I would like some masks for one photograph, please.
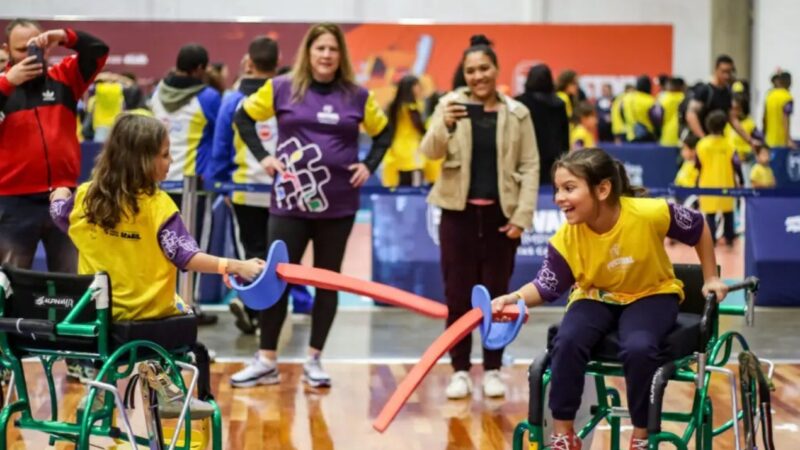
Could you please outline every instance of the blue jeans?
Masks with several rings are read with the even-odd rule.
[[[69,237],[56,227],[50,216],[48,194],[35,194],[16,196],[0,196],[0,262],[11,264],[19,268],[28,269],[32,267],[38,243],[42,240],[46,253],[48,270],[53,272],[76,273],[77,269],[77,250]]]

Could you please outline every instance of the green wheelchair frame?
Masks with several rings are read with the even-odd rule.
[[[198,368],[190,364],[189,348],[168,350],[154,342],[138,339],[123,343],[115,348],[111,336],[112,324],[110,318],[110,280],[107,274],[99,273],[93,276],[82,276],[31,272],[4,266],[0,273],[0,367],[11,371],[7,395],[0,416],[0,448],[8,448],[7,437],[8,425],[12,415],[20,413],[15,423],[18,428],[39,431],[50,435],[49,446],[58,441],[75,442],[77,450],[89,450],[91,436],[102,436],[129,443],[132,449],[142,444],[148,448],[162,448],[166,442],[156,442],[152,438],[136,435],[133,431],[117,384],[132,374],[137,363],[149,360],[159,361],[175,384],[183,391],[185,400],[169,448],[191,449],[191,420],[187,420],[191,395],[198,383]],[[7,301],[12,297],[14,288],[5,272],[22,272],[28,277],[39,277],[48,287],[48,296],[64,295],[55,290],[54,277],[88,287],[62,321],[7,317]],[[66,358],[90,362],[98,361],[102,364],[95,379],[87,383],[89,387],[84,409],[78,411],[75,423],[58,421],[58,402],[52,371],[55,362]],[[30,357],[38,358],[42,364],[49,391],[51,415],[49,420],[33,418],[22,359]],[[212,450],[222,450],[222,419],[219,407],[213,399],[207,399],[215,406],[211,418]],[[66,338],[88,341],[97,351],[78,351],[54,349],[58,340]],[[97,311],[93,321],[79,321],[78,317],[91,305]],[[115,409],[120,410],[120,417],[125,427],[124,432],[114,424]],[[181,374],[181,368],[193,374],[188,389]],[[91,407],[97,395],[102,395],[102,407],[96,410]],[[181,430],[184,436],[182,446],[176,446]],[[26,337],[25,343],[15,343],[17,337]],[[16,391],[17,400],[10,402],[12,391]],[[38,342],[50,344],[37,347]],[[148,417],[150,426],[154,417]]]
[[[649,450],[658,450],[661,442],[672,443],[678,450],[687,450],[693,436],[697,450],[712,450],[713,438],[733,428],[737,450],[741,448],[738,422],[744,417],[744,411],[739,410],[737,402],[737,386],[733,371],[725,367],[730,359],[734,342],[738,343],[744,352],[750,349],[741,333],[730,331],[719,336],[719,315],[745,316],[747,325],[752,326],[755,295],[758,289],[758,279],[751,277],[740,283],[730,286],[731,290],[746,289],[746,305],[718,305],[713,294],[706,298],[699,294],[689,295],[689,290],[693,288],[698,292],[702,281],[702,273],[697,265],[676,265],[676,275],[680,270],[693,281],[683,280],[686,287],[687,297],[681,306],[681,311],[701,309],[699,324],[699,340],[696,352],[660,366],[652,380],[648,418]],[[606,386],[605,376],[624,377],[621,363],[593,360],[588,365],[586,374],[593,378],[597,393],[596,404],[591,406],[591,418],[576,434],[584,440],[604,419],[611,428],[610,449],[620,449],[621,418],[630,416],[622,406],[619,390]],[[535,359],[529,369],[530,396],[528,418],[516,426],[513,438],[513,450],[522,450],[527,432],[529,450],[547,449],[544,432],[544,413],[546,389],[550,381],[550,355],[546,353]],[[711,373],[724,373],[730,384],[732,418],[717,428],[713,427],[713,407],[708,388]],[[662,412],[663,395],[669,380],[695,384],[692,412]],[[686,427],[682,435],[661,430],[661,420],[684,423]],[[769,378],[771,379],[774,366],[771,362],[761,359],[769,368]],[[754,392],[757,387],[755,381],[750,387]],[[695,305],[688,304],[693,296]]]

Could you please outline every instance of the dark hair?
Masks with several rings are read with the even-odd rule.
[[[556,91],[564,91],[569,84],[575,83],[577,78],[577,74],[574,70],[566,69],[559,74],[556,81]]]
[[[495,67],[499,67],[497,57],[492,47],[492,43],[484,34],[472,35],[470,41],[470,46],[463,52],[461,63],[462,71],[463,69],[463,63],[469,54],[475,52],[480,52],[486,55],[491,60]]]
[[[636,84],[636,90],[640,92],[651,93],[652,89],[652,84],[649,76],[645,74],[637,77]]]
[[[278,75],[282,75],[291,72],[292,68],[291,66],[281,66],[276,70],[276,74]]]
[[[187,44],[180,49],[176,60],[176,69],[183,72],[191,72],[198,68],[202,68],[204,69],[208,66],[209,60],[208,53],[204,47],[198,44]]]
[[[388,114],[389,124],[396,126],[399,112],[403,104],[415,103],[416,99],[414,96],[413,89],[419,82],[418,78],[410,74],[400,78],[395,96],[388,109]]]
[[[791,86],[792,81],[791,74],[788,72],[781,72],[778,74],[776,74],[776,80],[780,85],[781,87],[788,88]]]
[[[159,189],[153,160],[160,154],[162,145],[168,138],[167,128],[156,118],[135,114],[126,113],[119,116],[113,126],[103,149],[97,157],[92,173],[92,180],[84,199],[84,210],[88,222],[107,230],[114,229],[124,217],[133,218],[139,213],[138,195],[152,195]]]
[[[734,61],[733,60],[729,55],[725,54],[720,54],[722,55],[717,56],[715,63],[715,68],[717,68],[722,64],[727,64],[734,65]]]
[[[455,90],[459,88],[467,85],[465,77],[463,71],[463,60],[457,67],[452,80],[452,90]]]
[[[698,137],[691,133],[687,133],[685,137],[683,138],[682,143],[687,147],[693,150],[695,150],[697,145],[699,141]]]
[[[761,153],[761,152],[766,151],[768,152],[770,149],[768,146],[761,144],[754,146],[753,152],[756,156]]]
[[[22,18],[15,18],[9,22],[5,28],[5,32],[6,42],[10,37],[10,35],[14,28],[20,26],[27,27],[31,26],[36,28],[41,31],[42,29],[41,25],[36,21],[30,19]]]
[[[742,112],[745,116],[749,116],[751,111],[749,97],[744,91],[743,93],[738,93],[734,94],[732,100],[738,103],[740,108]]]
[[[580,101],[575,108],[574,116],[577,120],[584,117],[588,117],[596,114],[595,108],[592,104],[587,101]]]
[[[596,188],[603,180],[609,180],[611,184],[611,192],[608,198],[612,204],[617,204],[621,196],[638,197],[646,195],[647,191],[640,187],[632,186],[623,163],[613,158],[600,148],[586,148],[569,152],[557,160],[554,164],[551,173],[554,180],[556,169],[563,168],[577,177],[586,181],[594,198]]]
[[[709,133],[714,134],[722,134],[728,121],[728,117],[723,110],[712,110],[708,115],[705,120],[705,124],[707,129]]]
[[[252,40],[248,48],[248,55],[251,61],[257,70],[261,72],[271,72],[275,71],[278,62],[279,52],[278,43],[274,40],[265,36],[261,36]]]
[[[425,106],[424,116],[426,119],[432,116],[437,106],[439,101],[442,96],[439,92],[434,92],[425,99],[425,103],[424,108]]]
[[[670,76],[664,73],[662,73],[657,76],[659,87],[663,90],[665,86],[670,80]]]
[[[551,69],[545,64],[539,64],[530,68],[525,84],[525,92],[538,92],[551,94],[555,92],[555,88]]]
[[[674,77],[670,78],[669,83],[670,89],[679,89],[683,90],[684,89],[686,84],[683,78],[679,77]]]

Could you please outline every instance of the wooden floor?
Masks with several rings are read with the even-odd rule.
[[[443,393],[451,371],[448,366],[438,364],[385,433],[380,435],[371,428],[371,421],[411,366],[398,364],[384,365],[330,363],[326,365],[335,383],[333,389],[321,391],[305,388],[300,380],[301,366],[289,364],[280,366],[284,382],[277,386],[232,390],[227,379],[242,365],[217,363],[212,370],[214,392],[221,406],[224,419],[224,445],[226,449],[311,449],[315,450],[346,449],[508,449],[515,424],[525,418],[527,403],[526,366],[519,365],[505,371],[510,393],[505,400],[484,400],[479,388],[471,400],[447,401]],[[800,365],[779,365],[776,372],[773,399],[776,446],[780,449],[795,448],[800,439],[800,431],[795,423],[800,417]],[[37,364],[26,363],[31,375],[28,383],[34,406],[34,415],[43,418],[50,415],[46,387]],[[81,385],[59,382],[57,388],[62,397],[60,417],[74,420],[76,406],[84,391]],[[48,441],[43,434],[13,429],[8,431],[12,449],[45,449]],[[716,422],[721,423],[727,418],[729,401],[722,379],[711,392],[715,400]],[[669,389],[667,396],[667,409],[676,410],[687,404],[691,395],[691,387],[678,385]],[[715,439],[714,449],[733,449],[731,431]],[[601,430],[596,435],[591,449],[608,449],[608,432]],[[134,427],[140,433],[144,430],[139,410],[135,410]],[[92,444],[108,449],[112,442],[96,439]],[[473,377],[476,386],[480,385],[480,372],[474,368]],[[68,450],[72,445],[60,443],[55,448]],[[58,368],[57,377],[63,379],[63,366]],[[625,431],[623,443],[627,443],[628,435]],[[613,382],[622,390],[621,383]]]

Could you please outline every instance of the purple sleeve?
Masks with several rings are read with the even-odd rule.
[[[660,105],[656,104],[648,110],[648,115],[652,123],[659,128],[661,127],[663,119],[663,109]]]
[[[162,251],[167,258],[177,267],[182,270],[185,270],[186,265],[193,256],[201,251],[195,239],[187,231],[179,213],[175,212],[168,220],[161,225],[158,232],[158,240]]]
[[[50,203],[49,211],[52,219],[55,224],[62,232],[67,233],[69,226],[69,216],[73,210],[74,202],[74,196],[71,196],[67,199],[62,199],[56,200]]]
[[[792,115],[793,111],[793,101],[788,101],[784,106],[783,110],[784,114],[788,115]]]
[[[547,302],[551,302],[557,299],[575,283],[575,279],[569,266],[561,254],[549,243],[544,261],[537,274],[536,278],[533,282],[543,300]]]
[[[692,246],[696,245],[699,241],[703,231],[704,225],[704,216],[699,212],[674,203],[669,203],[670,219],[670,223],[667,233],[667,237],[677,240],[685,244]]]

